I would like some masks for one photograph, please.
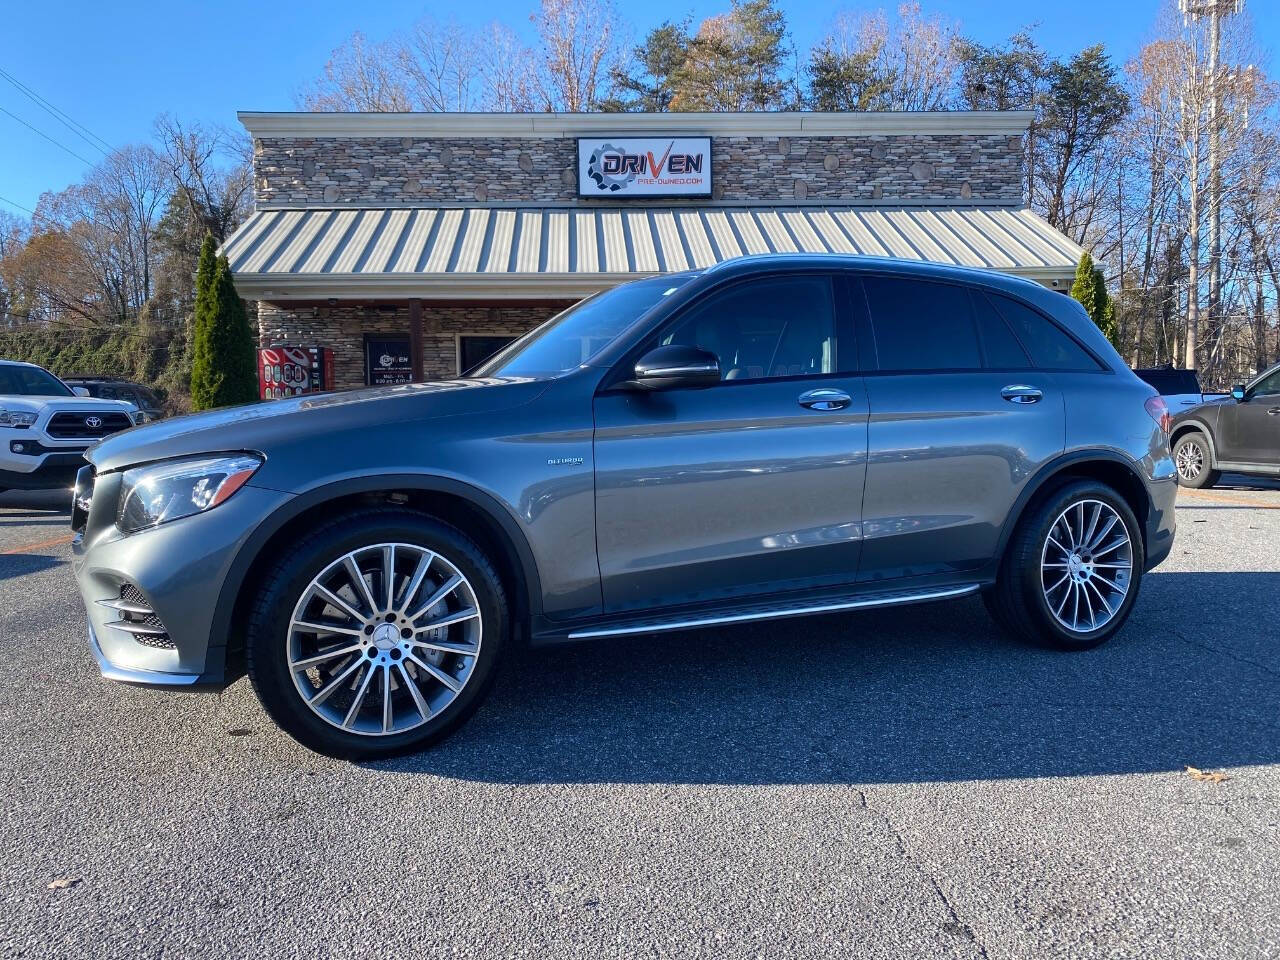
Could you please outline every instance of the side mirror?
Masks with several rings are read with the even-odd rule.
[[[82,386],[73,386],[72,390],[75,395],[81,397],[89,397],[90,393],[88,389]]]
[[[710,386],[720,382],[721,377],[718,359],[715,354],[692,346],[673,344],[655,348],[642,356],[635,364],[633,386],[640,389],[653,390]]]
[[[1239,384],[1232,386],[1231,395],[1236,402],[1243,402],[1245,399],[1245,389],[1244,385]]]

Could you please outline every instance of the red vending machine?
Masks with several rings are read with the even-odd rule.
[[[259,362],[260,395],[262,399],[275,399],[312,392],[319,392],[333,389],[333,361],[331,348],[279,346],[259,349]]]

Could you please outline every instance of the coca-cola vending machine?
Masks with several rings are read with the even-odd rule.
[[[259,362],[260,395],[262,399],[275,399],[312,392],[319,392],[333,389],[333,358],[331,348],[279,346],[259,349]]]

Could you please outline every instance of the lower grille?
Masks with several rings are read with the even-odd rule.
[[[142,593],[136,586],[126,583],[121,586],[119,598],[96,601],[101,605],[117,611],[121,618],[105,625],[130,634],[139,645],[162,649],[175,649],[175,645],[164,625]]]

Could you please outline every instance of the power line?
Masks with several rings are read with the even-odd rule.
[[[33,125],[24,120],[4,107],[0,106],[0,111],[6,114],[37,134],[88,165],[93,166],[95,162],[89,160],[59,141],[45,133]]]
[[[106,140],[98,136],[13,76],[0,68],[0,76],[7,80],[21,92],[83,140],[105,154],[109,154],[113,148]]]
[[[34,216],[40,216],[35,211],[16,202],[0,196],[0,201]]]

